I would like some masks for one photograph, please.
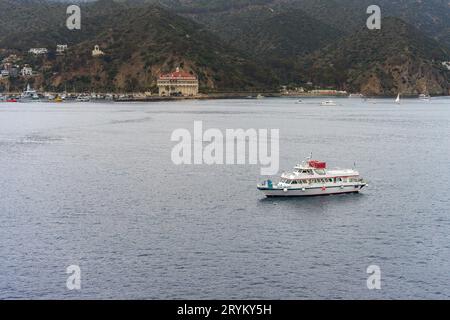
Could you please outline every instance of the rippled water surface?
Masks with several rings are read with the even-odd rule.
[[[430,102],[406,99],[399,107],[390,99],[365,102],[358,99],[338,99],[337,107],[320,107],[318,99],[304,99],[301,105],[294,99],[268,99],[255,100],[192,101],[140,104],[65,103],[61,104],[0,104],[0,298],[145,298],[245,298],[299,299],[314,298],[450,298],[450,175],[449,171],[450,99],[435,98]],[[327,161],[330,166],[352,167],[354,163],[370,184],[363,194],[294,199],[266,199],[254,187],[261,180],[259,167],[250,165],[176,166],[171,162],[171,133],[178,128],[192,129],[196,120],[202,120],[204,128],[231,128],[280,129],[280,171],[288,170],[312,151],[315,157]],[[80,265],[82,285],[81,291],[69,291],[66,287],[68,265]],[[378,264],[382,273],[382,290],[368,291],[366,267]]]

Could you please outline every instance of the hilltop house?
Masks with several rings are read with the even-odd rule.
[[[10,55],[2,60],[2,63],[13,63],[19,60],[19,59],[16,54],[10,54]]]
[[[66,44],[62,45],[57,45],[56,51],[58,55],[62,55],[65,51],[66,49],[67,51],[68,45]]]
[[[21,69],[20,73],[23,77],[30,76],[34,75],[33,74],[33,71],[31,67],[27,66],[25,66]]]
[[[30,48],[29,51],[30,54],[39,55],[47,54],[48,52],[49,51],[45,48]]]
[[[159,92],[159,96],[194,96],[198,95],[199,85],[198,80],[196,76],[186,72],[182,71],[178,68],[176,68],[176,71],[168,74],[164,74],[160,75],[157,81],[157,84]]]
[[[95,57],[104,55],[104,53],[101,49],[100,51],[99,45],[95,45],[94,48],[94,50],[92,52],[92,56]]]
[[[13,65],[13,64],[8,62],[3,65],[3,70],[1,71],[2,77],[9,77],[14,78],[18,76],[19,72],[19,66],[17,65]]]

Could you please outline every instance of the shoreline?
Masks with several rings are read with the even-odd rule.
[[[228,93],[217,93],[201,94],[194,96],[143,96],[140,94],[132,95],[134,94],[122,94],[100,93],[96,94],[101,98],[91,98],[90,102],[102,101],[119,102],[157,102],[172,101],[195,100],[214,100],[239,99],[258,100],[266,98],[290,98],[294,99],[309,98],[322,98],[326,99],[337,98],[360,99],[394,99],[397,95],[385,96],[387,95],[371,96],[351,96],[351,94],[343,94],[329,95],[313,93],[285,94],[273,92],[262,93],[252,92],[232,92]],[[76,97],[80,95],[87,95],[84,93],[67,93],[71,97],[64,100],[65,101],[75,101]],[[20,93],[2,93],[0,96],[7,97],[20,97]],[[419,95],[403,95],[402,99],[415,99],[419,98]],[[54,96],[60,96],[64,93],[45,92]],[[449,97],[449,95],[437,95],[431,97]],[[45,102],[45,96],[39,101]],[[111,98],[104,98],[108,95],[113,97]],[[55,102],[52,100],[48,100],[48,102]]]

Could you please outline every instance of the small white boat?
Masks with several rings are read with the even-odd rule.
[[[256,97],[256,99],[262,99],[266,97],[261,94],[258,94]]]
[[[45,93],[43,94],[44,98],[45,98],[50,101],[54,100],[55,98],[56,97],[52,94],[48,93]]]
[[[332,100],[329,100],[321,102],[321,106],[337,106],[336,102]]]
[[[400,98],[400,94],[398,94],[397,99],[396,97],[395,103],[400,104],[401,100]]]
[[[427,94],[420,94],[419,97],[420,100],[429,101],[431,98],[431,96]]]
[[[359,172],[353,169],[340,169],[328,170],[325,162],[313,160],[310,158],[295,167],[293,172],[281,174],[281,181],[275,184],[270,180],[265,181],[261,184],[257,185],[257,189],[264,193],[265,197],[292,197],[315,196],[349,193],[359,193],[367,184],[360,176]]]
[[[90,101],[90,97],[86,95],[79,95],[76,99],[75,101],[78,102],[88,102]]]

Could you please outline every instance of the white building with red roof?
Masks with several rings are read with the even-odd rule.
[[[157,81],[157,85],[159,90],[159,96],[197,96],[199,88],[199,84],[198,80],[196,76],[186,72],[181,71],[178,67],[175,72],[160,75]]]

